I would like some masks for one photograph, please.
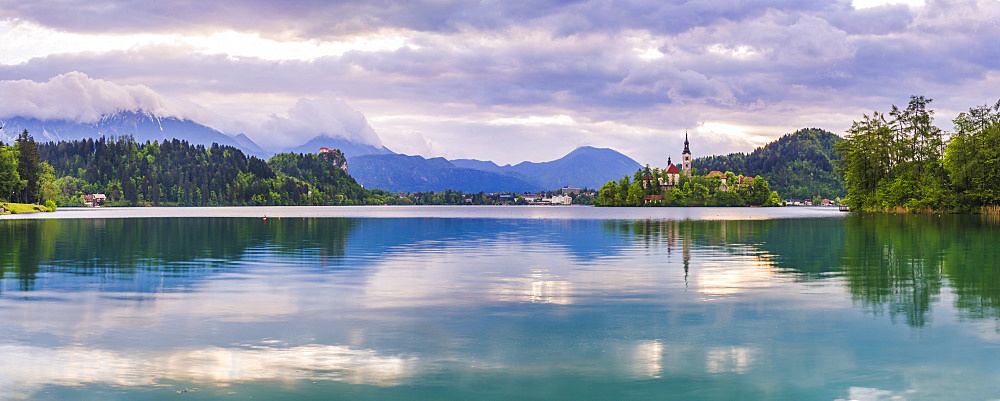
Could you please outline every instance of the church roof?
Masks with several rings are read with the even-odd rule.
[[[674,164],[670,164],[666,172],[669,174],[680,174],[680,170]]]
[[[691,154],[689,147],[688,135],[686,131],[685,134],[685,136],[684,149],[682,153],[683,154]]]

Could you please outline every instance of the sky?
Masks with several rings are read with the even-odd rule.
[[[18,116],[90,121],[117,110],[145,109],[160,115],[187,118],[233,135],[244,133],[265,148],[275,150],[300,144],[324,132],[424,157],[471,158],[507,163],[553,160],[582,145],[613,148],[645,164],[664,166],[669,155],[678,160],[686,131],[695,156],[749,151],[800,128],[815,127],[842,134],[865,114],[905,105],[912,94],[931,98],[937,125],[948,131],[957,113],[1000,98],[1000,0],[910,1],[848,0],[561,0],[261,1],[159,0],[151,3],[96,0],[30,1],[0,0],[0,119]]]

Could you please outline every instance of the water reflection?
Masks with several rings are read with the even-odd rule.
[[[562,280],[556,275],[549,273],[543,269],[532,269],[527,277],[513,277],[500,279],[490,291],[491,298],[497,302],[518,302],[545,303],[566,305],[572,303],[573,283],[566,280]]]
[[[92,281],[49,280],[44,285],[60,287],[98,283],[107,290],[161,291],[172,286],[183,286],[188,278],[226,267],[250,253],[264,253],[274,255],[307,255],[319,261],[324,266],[335,265],[344,252],[344,246],[358,220],[336,219],[318,223],[313,219],[286,219],[278,223],[268,223],[260,219],[195,218],[186,219],[151,218],[147,219],[12,220],[0,221],[0,270],[3,278],[18,278],[18,290],[29,291],[36,289],[39,273],[94,277]],[[143,274],[151,271],[158,272],[154,275]]]
[[[706,355],[706,371],[713,373],[723,373],[727,372],[738,373],[747,373],[755,358],[756,351],[751,348],[743,346],[732,346],[728,347],[714,347],[707,350]]]
[[[173,219],[4,220],[0,225],[0,265],[4,279],[0,291],[30,291],[38,289],[39,275],[67,274],[93,278],[89,280],[42,280],[44,289],[69,289],[96,285],[106,291],[155,292],[186,287],[205,273],[233,267],[235,261],[261,256],[308,259],[312,268],[350,271],[369,288],[367,296],[375,301],[426,302],[442,290],[431,285],[441,277],[458,275],[465,267],[448,254],[467,245],[489,250],[482,258],[502,259],[524,247],[557,247],[583,266],[595,260],[612,260],[637,249],[666,263],[679,262],[685,286],[709,295],[726,295],[772,284],[775,273],[800,282],[843,277],[854,300],[869,312],[898,319],[913,327],[923,327],[930,321],[932,305],[941,300],[942,286],[951,286],[963,317],[973,319],[1000,318],[1000,254],[994,244],[1000,243],[1000,232],[988,217],[855,215],[842,219],[786,219],[734,221],[679,220],[595,221],[512,221],[481,219],[251,219],[229,218]],[[568,280],[566,266],[531,265],[528,259],[517,264],[517,274],[497,274],[487,291],[496,301],[570,304],[577,293],[599,291],[622,280],[601,283],[601,276],[575,273],[575,280]],[[390,273],[364,269],[386,259],[420,269],[395,269]],[[731,268],[730,257],[748,257],[740,269]],[[691,280],[692,259],[699,268],[697,283]]]
[[[121,351],[75,346],[52,348],[12,345],[0,345],[0,352],[5,356],[0,362],[4,388],[34,388],[46,385],[59,385],[74,386],[99,383],[127,386],[155,385],[169,379],[173,381],[199,381],[216,385],[245,381],[272,379],[288,381],[303,380],[333,380],[381,386],[397,385],[411,374],[416,360],[405,356],[382,356],[371,350],[315,344],[292,347],[284,347],[265,344],[238,348],[211,347],[163,352]],[[31,360],[32,364],[26,367],[22,362]]]
[[[990,219],[973,216],[879,215],[853,215],[843,219],[800,219],[752,221],[622,221],[604,223],[604,230],[638,242],[646,249],[663,250],[668,257],[680,251],[686,279],[689,273],[692,247],[699,250],[713,249],[734,256],[748,256],[759,263],[736,270],[723,259],[716,262],[703,256],[699,262],[702,290],[707,293],[723,294],[772,283],[772,274],[781,274],[801,282],[843,277],[855,301],[871,313],[897,319],[912,327],[923,327],[930,322],[932,305],[940,301],[943,286],[950,286],[955,294],[955,304],[966,318],[1000,319],[1000,250],[994,245],[1000,243],[1000,233]]]
[[[0,221],[0,322],[0,387],[15,391],[13,398],[38,398],[42,391],[58,387],[71,399],[103,385],[119,396],[139,387],[150,392],[163,386],[205,388],[214,397],[244,397],[251,383],[281,383],[254,398],[281,398],[282,390],[293,389],[300,398],[329,398],[331,387],[354,398],[533,398],[832,399],[871,395],[936,395],[942,389],[929,383],[970,384],[951,396],[973,399],[1000,389],[993,384],[1000,356],[1000,281],[997,227],[979,218],[914,216],[854,216],[839,218],[732,221],[662,220],[330,219],[159,219]]]

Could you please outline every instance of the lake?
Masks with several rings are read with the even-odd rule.
[[[386,400],[673,399],[696,400],[770,399],[783,400],[997,399],[1000,387],[1000,221],[973,216],[860,215],[823,207],[749,208],[437,207],[135,208],[63,209],[51,214],[0,216],[0,399],[356,399]]]

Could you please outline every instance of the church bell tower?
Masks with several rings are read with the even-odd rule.
[[[692,157],[691,152],[689,148],[688,134],[685,130],[685,134],[684,149],[682,155],[682,172],[686,175],[691,175],[692,171],[692,165],[691,167]]]

